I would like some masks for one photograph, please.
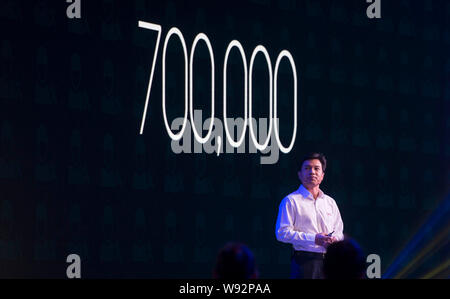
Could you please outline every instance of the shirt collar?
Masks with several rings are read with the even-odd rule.
[[[314,200],[314,198],[312,194],[301,184],[298,190],[298,191],[304,198],[308,198],[309,199]],[[323,191],[319,189],[319,193],[317,199],[322,198],[324,195]]]

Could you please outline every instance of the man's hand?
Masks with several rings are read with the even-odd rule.
[[[331,244],[337,241],[335,237],[327,236],[327,234],[325,233],[320,233],[315,235],[315,244],[322,246],[326,248]]]

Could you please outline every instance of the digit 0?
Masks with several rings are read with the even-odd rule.
[[[202,144],[206,143],[209,139],[212,133],[212,129],[214,124],[214,107],[215,81],[214,56],[213,52],[212,47],[208,38],[204,33],[199,33],[194,40],[191,50],[190,57],[190,117],[192,129],[196,140]],[[200,40],[204,41],[208,48],[210,56],[211,70],[211,122],[209,128],[208,133],[205,137],[201,137],[197,130],[195,126],[194,118],[193,97],[193,83],[194,79],[193,72],[193,65],[194,55],[197,44]]]
[[[243,48],[239,41],[233,40],[229,44],[225,54],[223,74],[223,104],[224,124],[226,136],[228,141],[232,146],[236,148],[240,146],[244,139],[246,133],[248,118],[247,119],[248,99],[248,74],[246,56]],[[245,108],[244,113],[244,123],[243,130],[241,136],[237,142],[233,140],[233,139],[229,132],[227,120],[227,67],[228,59],[230,52],[233,47],[237,47],[239,51],[241,56],[244,69],[244,104]]]
[[[274,105],[275,135],[278,146],[282,152],[286,154],[290,152],[292,149],[295,141],[297,129],[297,73],[295,63],[292,56],[289,51],[283,50],[279,55],[277,59],[275,67],[274,84]],[[279,132],[279,128],[277,120],[277,98],[278,76],[278,72],[280,63],[283,57],[285,57],[289,60],[291,67],[294,80],[293,85],[294,83],[294,103],[293,101],[294,109],[294,124],[293,133],[290,144],[287,148],[283,146],[280,140]]]
[[[185,130],[187,122],[188,100],[188,61],[186,45],[183,35],[179,29],[173,26],[169,31],[165,39],[163,50],[162,71],[162,104],[163,116],[167,132],[172,140],[176,141],[181,139]],[[173,133],[170,127],[167,119],[166,110],[166,96],[165,92],[166,80],[166,57],[167,45],[170,39],[173,34],[178,36],[182,45],[184,54],[185,62],[185,110],[183,123],[182,128],[180,132],[176,134]]]
[[[270,140],[273,122],[272,110],[273,100],[273,80],[272,67],[270,57],[265,47],[259,44],[254,50],[250,62],[249,88],[249,120],[250,134],[253,142],[256,148],[261,151],[265,150]],[[252,80],[253,66],[256,55],[261,51],[264,55],[267,63],[269,75],[269,83],[270,81],[269,90],[269,112],[270,110],[269,117],[269,127],[268,134],[266,140],[263,144],[259,144],[256,136],[254,130],[252,121],[252,84],[253,78]]]

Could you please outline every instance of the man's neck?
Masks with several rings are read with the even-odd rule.
[[[311,187],[309,186],[305,186],[305,187],[312,195],[315,200],[316,200],[319,195],[320,191],[319,186],[315,186]]]

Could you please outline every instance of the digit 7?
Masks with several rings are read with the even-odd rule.
[[[152,65],[149,81],[147,92],[145,105],[142,119],[141,124],[140,133],[142,136],[145,123],[146,115],[147,113],[148,103],[150,95],[154,72],[159,45],[161,34],[162,29],[161,25],[146,22],[141,21],[137,22],[139,27],[159,32],[158,33],[158,35],[154,52],[153,62]]]

